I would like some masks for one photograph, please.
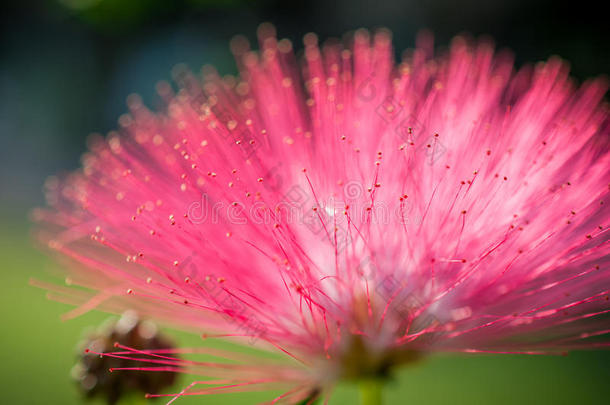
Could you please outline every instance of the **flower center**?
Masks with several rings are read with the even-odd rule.
[[[391,377],[391,373],[393,369],[401,365],[412,363],[418,360],[422,357],[421,353],[417,351],[401,348],[376,348],[366,342],[362,336],[354,335],[340,358],[341,369],[340,378],[351,380],[376,379],[385,379]]]

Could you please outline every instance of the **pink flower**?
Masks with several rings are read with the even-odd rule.
[[[138,358],[161,370],[173,369],[208,376],[174,395],[285,387],[285,393],[273,401],[292,403],[328,397],[335,382],[342,379],[375,379],[430,352],[548,353],[609,346],[610,286],[608,108],[601,104],[607,85],[598,79],[577,87],[559,58],[515,71],[510,54],[494,54],[491,44],[456,38],[447,52],[434,57],[431,37],[422,34],[417,48],[396,65],[389,33],[357,31],[350,46],[330,42],[319,48],[315,34],[306,35],[302,69],[289,41],[276,39],[273,27],[264,24],[259,31],[261,51],[252,52],[243,38],[231,43],[241,72],[239,77],[222,76],[206,66],[202,80],[180,65],[174,70],[177,92],[166,82],[156,86],[165,106],[157,113],[148,110],[137,96],[128,97],[129,113],[119,119],[120,129],[105,138],[93,136],[81,170],[48,184],[50,209],[37,212],[50,246],[70,260],[68,283],[87,289],[50,286],[57,298],[77,305],[70,317],[95,308],[118,312],[130,307],[143,316],[210,336],[220,336],[282,354],[281,360],[199,348],[190,351],[211,353],[233,361],[195,362],[163,352],[153,354],[126,348],[111,355]]]

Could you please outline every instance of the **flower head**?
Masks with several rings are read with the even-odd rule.
[[[447,52],[434,56],[430,35],[421,35],[417,48],[395,64],[389,32],[356,31],[349,45],[330,41],[319,48],[315,34],[306,34],[303,60],[295,58],[290,40],[277,40],[272,26],[260,26],[260,52],[250,51],[246,40],[237,37],[231,45],[240,69],[239,77],[223,77],[207,66],[200,77],[179,65],[173,73],[177,87],[164,82],[156,86],[165,106],[154,113],[136,96],[128,97],[129,113],[119,119],[120,128],[106,137],[93,136],[81,170],[48,184],[51,209],[38,211],[51,247],[71,259],[69,281],[87,290],[55,287],[61,298],[77,305],[76,314],[97,307],[113,312],[129,307],[148,317],[210,336],[222,336],[280,353],[282,360],[232,353],[215,354],[231,362],[194,362],[159,354],[145,360],[210,377],[174,395],[285,387],[286,393],[274,400],[294,403],[327,395],[337,380],[378,378],[431,352],[542,353],[607,346],[610,282],[608,231],[609,162],[608,109],[601,104],[606,88],[600,79],[576,86],[559,58],[515,71],[510,54],[495,54],[490,43],[456,38]]]

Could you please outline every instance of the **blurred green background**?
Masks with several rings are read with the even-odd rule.
[[[555,53],[570,61],[576,79],[608,73],[610,65],[610,31],[600,2],[512,1],[441,0],[424,2],[406,1],[341,0],[336,1],[156,0],[32,0],[14,2],[4,1],[0,7],[0,223],[0,404],[77,404],[82,402],[68,374],[76,358],[75,347],[86,327],[97,325],[109,316],[95,312],[65,323],[58,319],[69,307],[46,300],[44,292],[28,285],[29,277],[51,279],[50,272],[56,265],[32,246],[27,216],[32,207],[42,204],[41,186],[47,175],[77,167],[79,155],[85,150],[85,136],[92,132],[106,132],[114,128],[118,116],[124,112],[125,96],[136,91],[154,105],[154,84],[160,79],[168,79],[171,66],[182,61],[197,69],[202,63],[212,63],[223,73],[235,72],[227,43],[234,34],[243,34],[254,40],[256,26],[266,20],[276,24],[279,36],[291,38],[297,45],[305,32],[316,31],[322,38],[339,37],[346,31],[361,27],[388,27],[393,31],[396,51],[413,46],[415,34],[421,28],[433,29],[439,44],[446,44],[455,33],[490,34],[500,47],[508,47],[517,54],[517,64],[544,59]],[[436,356],[423,363],[402,370],[387,392],[388,404],[502,404],[525,403],[552,404],[600,404],[610,398],[610,354],[606,352],[584,352],[562,357],[493,356]],[[177,403],[194,404],[254,403],[271,397],[266,393],[183,398]],[[340,386],[331,403],[354,403],[358,394],[353,386]],[[196,346],[203,343],[197,336],[168,331],[181,345]],[[180,384],[187,384],[194,378],[182,376]]]

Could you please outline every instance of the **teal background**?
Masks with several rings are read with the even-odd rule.
[[[56,264],[33,246],[28,214],[32,208],[42,204],[42,184],[47,175],[76,168],[88,133],[96,131],[104,133],[116,127],[116,118],[125,111],[124,100],[129,93],[136,92],[154,106],[154,85],[158,79],[168,79],[171,66],[182,61],[197,69],[202,63],[212,63],[223,73],[235,72],[227,45],[232,35],[241,33],[253,39],[257,25],[266,20],[275,23],[280,36],[291,38],[298,45],[304,33],[314,30],[323,39],[363,26],[372,28],[384,25],[393,31],[396,51],[413,46],[415,33],[424,27],[434,30],[438,43],[445,46],[453,35],[465,30],[474,34],[490,34],[501,47],[509,47],[516,52],[518,64],[544,59],[556,53],[571,61],[576,80],[609,72],[610,59],[607,17],[593,1],[574,2],[507,0],[493,2],[470,0],[455,2],[444,0],[430,2],[353,0],[324,1],[162,0],[30,0],[1,2],[0,13],[0,404],[78,404],[82,402],[68,374],[76,359],[76,346],[85,328],[95,326],[107,318],[106,314],[92,313],[64,323],[58,318],[70,307],[45,299],[45,292],[27,284],[32,277],[50,281]],[[387,404],[605,404],[610,396],[610,352],[575,352],[566,357],[511,356],[436,356],[400,371],[386,392]],[[252,403],[273,398],[269,392],[182,398],[177,404],[205,404]],[[353,404],[357,398],[357,388],[347,384],[339,386],[330,404]],[[183,347],[222,343],[201,341],[197,336],[167,330]],[[177,391],[196,377],[182,376]]]

